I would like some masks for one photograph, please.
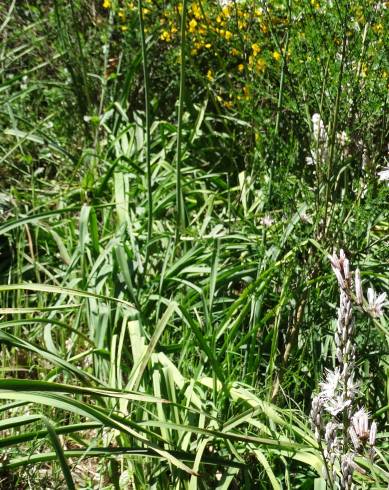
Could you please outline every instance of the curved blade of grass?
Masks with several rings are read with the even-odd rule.
[[[70,458],[80,458],[111,457],[117,455],[124,455],[148,458],[154,458],[163,459],[151,450],[148,449],[121,447],[114,448],[110,447],[103,448],[87,448],[67,450],[63,451],[65,457]],[[8,461],[2,464],[2,469],[14,469],[28,465],[33,465],[38,463],[55,461],[57,457],[55,451],[42,454],[37,454],[25,457],[15,458]],[[244,468],[244,464],[234,462],[215,456],[204,456],[202,460],[203,464],[237,468]],[[195,461],[195,456],[189,453],[177,451],[172,451],[171,454],[176,458],[191,463]]]
[[[62,393],[85,395],[93,395],[101,397],[123,398],[134,401],[139,401],[147,403],[169,403],[168,400],[141,393],[117,390],[86,387],[81,387],[64,384],[43,381],[33,380],[5,379],[0,379],[0,390],[10,390],[26,392],[30,391],[34,392],[35,391],[53,393]]]
[[[130,377],[130,380],[128,384],[128,389],[130,390],[134,389],[137,390],[144,372],[152,354],[168,322],[173,314],[177,309],[177,303],[171,302],[160,320],[157,325],[154,333],[144,353],[135,367],[133,373]]]
[[[22,284],[0,285],[0,292],[5,291],[26,290],[38,292],[44,292],[48,293],[61,294],[85,298],[91,298],[102,299],[102,300],[115,302],[124,305],[134,311],[134,305],[126,301],[121,299],[80,290],[76,289],[57,286],[44,284],[29,283],[27,284]]]
[[[47,437],[47,430],[34,430],[36,431],[23,432],[19,434],[12,436],[4,437],[0,439],[0,448],[5,448],[17,445],[28,442],[35,441]],[[99,423],[82,423],[78,424],[73,424],[64,426],[56,427],[56,433],[59,435],[67,435],[71,434],[75,432],[88,431],[95,429],[101,429],[104,427]]]
[[[50,362],[55,366],[60,367],[73,374],[84,381],[88,380],[98,382],[96,378],[90,374],[78,368],[71,363],[63,359],[57,355],[50,352],[30,343],[0,329],[0,340],[8,343],[21,349],[24,349],[37,354]]]
[[[42,213],[12,220],[6,222],[0,226],[0,236],[14,229],[29,223],[33,223],[45,218],[58,215],[62,215],[67,213],[71,213],[75,211],[79,211],[81,206],[77,205],[78,206],[72,206],[65,208],[60,209],[51,211],[47,211]]]
[[[0,308],[0,314],[6,315],[13,314],[23,314],[41,312],[59,311],[76,309],[81,307],[81,304],[67,304],[65,305],[61,305],[49,307],[24,307],[4,308]]]
[[[41,415],[25,415],[23,416],[11,417],[0,421],[0,431],[3,431],[9,429],[18,427],[36,422],[41,419]]]
[[[58,437],[54,428],[47,417],[43,416],[41,418],[46,427],[48,436],[55,451],[57,458],[62,470],[66,483],[68,490],[76,490],[72,477],[71,472],[67,463],[63,448]]]
[[[64,322],[58,321],[54,319],[50,318],[51,319],[45,318],[30,318],[28,319],[16,319],[0,323],[0,329],[4,329],[12,327],[24,326],[28,324],[41,324],[45,325],[48,324],[55,325],[61,328],[68,330],[73,333],[77,334],[81,339],[82,337],[83,342],[93,345],[93,343],[90,338],[86,336],[83,332],[70,326]]]
[[[276,478],[274,473],[268,461],[263,453],[263,452],[256,448],[252,448],[253,452],[261,465],[262,465],[265,470],[266,473],[272,486],[273,490],[281,490],[281,486]]]

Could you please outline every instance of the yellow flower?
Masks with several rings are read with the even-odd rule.
[[[263,58],[259,58],[256,63],[256,70],[259,72],[264,72],[266,68],[266,62]]]
[[[169,42],[171,41],[171,36],[170,32],[169,32],[165,30],[161,33],[160,38],[160,39],[164,41]]]
[[[244,65],[243,64],[239,64],[238,66],[238,70],[239,72],[243,72],[244,70]]]
[[[122,32],[126,32],[128,29],[129,28],[125,25],[123,25],[120,27]]]
[[[212,45],[210,44],[212,43],[207,43],[206,45],[205,43],[205,48],[210,49]]]
[[[362,9],[361,6],[358,6],[355,10],[355,17],[358,23],[363,24],[365,23],[365,17]]]
[[[198,32],[200,36],[204,36],[206,33],[206,26],[203,24],[202,23],[198,31]]]
[[[195,18],[198,20],[200,20],[202,17],[202,13],[200,8],[199,5],[195,4],[192,4],[191,9]]]
[[[150,13],[150,9],[146,8],[143,8],[142,11],[143,15],[146,15]]]
[[[229,6],[225,6],[222,11],[223,15],[228,18],[229,16],[230,18],[230,8]]]
[[[211,69],[209,69],[207,73],[207,78],[209,81],[213,81],[214,79],[213,73]]]
[[[231,51],[231,55],[233,56],[237,56],[239,55],[239,51],[235,48],[232,48]]]
[[[126,15],[125,17],[125,13],[123,9],[120,9],[118,13],[119,18],[121,18],[124,22]]]
[[[107,9],[111,8],[112,4],[110,0],[104,0],[103,3],[103,8]]]
[[[251,46],[253,53],[254,57],[255,56],[261,51],[261,47],[256,43],[255,43]]]
[[[231,101],[224,101],[223,105],[228,109],[231,109],[233,106],[233,102]]]
[[[230,39],[234,36],[233,35],[230,31],[226,30],[228,31],[225,31],[225,38],[227,41],[232,40]]]
[[[198,22],[194,19],[192,19],[189,23],[189,32],[194,33],[196,29],[197,23]]]
[[[378,23],[373,26],[373,31],[377,34],[382,34],[384,30],[384,28],[382,24],[383,23]]]
[[[279,61],[280,60],[282,56],[281,55],[278,51],[274,51],[272,55],[273,58],[277,61]]]

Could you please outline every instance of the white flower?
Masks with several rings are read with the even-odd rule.
[[[346,408],[350,406],[351,402],[352,401],[348,399],[344,399],[343,396],[339,395],[332,399],[329,399],[324,405],[325,410],[333,416],[337,416],[339,413],[343,412]]]
[[[72,338],[68,338],[65,342],[65,347],[68,352],[71,351],[74,345],[73,339]]]
[[[378,172],[379,180],[382,181],[388,181],[389,179],[389,167],[385,167],[384,169]]]
[[[365,438],[369,433],[369,415],[363,407],[360,409],[353,415],[351,421],[353,429],[354,427],[355,432],[359,438]]]
[[[374,7],[375,11],[378,11],[387,9],[387,2],[379,2],[377,3],[376,3]]]
[[[327,135],[325,127],[320,115],[321,114],[315,113],[312,117],[313,135],[316,141],[319,142],[325,142],[327,139]]]
[[[351,425],[350,429],[358,436],[360,442],[365,442],[369,441],[369,446],[374,446],[375,443],[377,427],[376,422],[372,422],[370,429],[369,428],[369,414],[363,407],[352,416],[351,421]]]
[[[306,164],[309,165],[315,165],[316,161],[315,163],[315,158],[313,157],[306,157]]]
[[[325,381],[321,382],[320,385],[321,390],[320,394],[322,399],[327,400],[333,398],[336,394],[341,377],[341,372],[340,374],[339,368],[337,368],[333,371],[326,369],[326,376]]]
[[[360,448],[361,444],[360,440],[357,435],[353,426],[350,426],[348,430],[348,432],[355,450],[357,450]]]
[[[261,224],[266,227],[270,227],[274,222],[274,221],[269,215],[265,215],[261,220]]]
[[[372,446],[376,445],[375,444],[377,428],[377,425],[375,421],[373,421],[371,425],[369,437],[369,444]]]
[[[375,317],[380,317],[384,314],[382,309],[386,304],[386,293],[381,293],[378,297],[376,293],[372,288],[368,288],[367,294],[368,304],[368,309],[372,316]]]
[[[342,376],[338,368],[336,368],[335,371],[326,370],[326,378],[324,382],[320,383],[321,391],[319,395],[321,397],[324,409],[332,415],[335,416],[342,411],[351,404],[351,400],[345,399],[341,391],[342,386],[341,384]]]
[[[370,160],[368,152],[366,148],[364,147],[362,154],[362,168],[365,172],[368,168],[370,163]]]
[[[342,131],[341,133],[336,133],[336,139],[337,139],[340,146],[343,147],[347,145],[350,141],[350,139],[347,135],[346,131]]]
[[[219,470],[217,470],[215,476],[216,480],[219,481],[222,479],[223,475],[221,471]]]
[[[303,223],[307,223],[312,224],[312,220],[310,216],[304,211],[300,214],[300,218]]]
[[[357,268],[355,272],[355,288],[357,304],[361,305],[363,302],[363,294],[362,285],[361,281],[360,270]]]
[[[331,257],[329,254],[328,259],[330,260],[333,271],[337,278],[340,287],[343,289],[345,288],[345,280],[350,280],[350,275],[349,262],[345,255],[345,254],[342,248],[339,253],[339,259],[335,251]]]
[[[321,382],[320,385],[321,390],[319,394],[320,399],[325,410],[332,415],[335,416],[349,406],[355,394],[358,390],[357,384],[355,384],[351,375],[347,381],[347,393],[344,393],[344,379],[343,374],[338,367],[333,371],[326,369],[326,376],[325,381]]]
[[[333,421],[330,422],[325,425],[325,433],[324,438],[327,444],[332,445],[335,441],[336,443],[336,435],[337,431],[340,427],[341,426],[337,423]]]

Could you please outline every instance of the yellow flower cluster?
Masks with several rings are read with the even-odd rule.
[[[205,79],[216,93],[215,99],[226,108],[232,108],[235,100],[246,100],[250,98],[251,94],[242,77],[264,75],[270,64],[281,61],[282,55],[272,44],[268,25],[262,9],[254,8],[248,3],[239,3],[221,8],[216,4],[194,0],[189,6],[187,14],[187,37],[190,44],[190,53],[194,64],[200,64],[199,69],[204,75]],[[161,41],[172,46],[177,46],[179,41],[178,32],[179,17],[174,9],[170,7],[164,11],[160,20],[161,29],[159,36]],[[235,96],[225,94],[226,76],[229,80],[228,85],[232,85]],[[220,77],[216,77],[215,73],[220,73]]]
[[[287,62],[289,71],[298,73],[302,64],[320,64],[323,60],[306,47],[312,42],[312,36],[316,32],[318,16],[331,15],[331,4],[322,0],[296,1],[294,9],[300,9],[303,16],[295,16],[298,20],[290,26],[285,2],[267,2],[263,9],[255,6],[255,2],[237,1],[221,7],[219,3],[208,0],[188,0],[186,28],[187,51],[189,55],[188,68],[198,81],[200,76],[216,104],[229,110],[242,108],[241,104],[255,101],[259,79],[265,79],[267,83],[273,83]],[[163,2],[159,0],[142,0],[145,31],[157,41],[157,49],[164,62],[179,63],[180,27],[183,2]],[[349,38],[366,31],[370,39],[364,62],[355,63],[365,84],[372,75],[379,77],[384,85],[388,85],[388,71],[386,66],[371,68],[377,52],[382,52],[387,28],[386,17],[380,14],[372,17],[372,8],[377,9],[373,0],[368,0],[367,4],[355,3],[350,6]],[[114,26],[123,32],[129,31],[128,36],[135,34],[138,27],[138,8],[136,0],[101,0],[101,7],[114,15]],[[340,34],[334,34],[332,42],[336,49],[340,49],[342,42]],[[287,49],[283,44],[287,28],[290,35]],[[379,2],[382,13],[389,7],[389,2]],[[311,21],[316,22],[312,30],[309,26]]]
[[[252,97],[249,85],[254,82],[256,76],[264,76],[268,68],[273,64],[273,69],[279,69],[277,62],[283,59],[278,47],[274,46],[269,31],[269,22],[273,19],[249,2],[239,2],[221,7],[218,3],[214,3],[207,0],[193,0],[188,6],[186,28],[192,67],[204,76],[204,83],[208,84],[217,101],[226,108],[231,109],[237,101],[244,101]],[[146,32],[157,36],[165,54],[171,52],[174,59],[178,59],[175,49],[179,46],[180,37],[179,32],[183,3],[157,4],[151,0],[144,0],[143,14]],[[136,24],[137,4],[126,0],[102,0],[103,9],[114,9],[118,27],[125,33],[131,25]],[[279,23],[275,15],[275,25]]]

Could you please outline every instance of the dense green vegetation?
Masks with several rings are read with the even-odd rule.
[[[320,442],[310,419],[313,396],[323,389],[326,370],[344,369],[348,362],[358,383],[355,394],[347,391],[340,412],[330,414],[344,434],[339,462],[349,446],[358,465],[352,476],[354,488],[388,489],[389,329],[385,293],[389,288],[389,222],[388,203],[389,83],[388,2],[363,1],[217,1],[103,0],[12,0],[0,3],[0,336],[1,347],[0,408],[0,487],[12,489],[318,489],[348,488],[342,467],[334,463],[335,476],[328,478],[328,412],[324,417]],[[352,414],[363,405],[378,428],[374,444],[371,425],[351,438]],[[342,248],[350,262],[350,276],[343,260],[331,264],[327,257]],[[347,308],[353,308],[353,329],[342,339],[341,324],[348,325]],[[337,323],[340,286],[342,306]]]

